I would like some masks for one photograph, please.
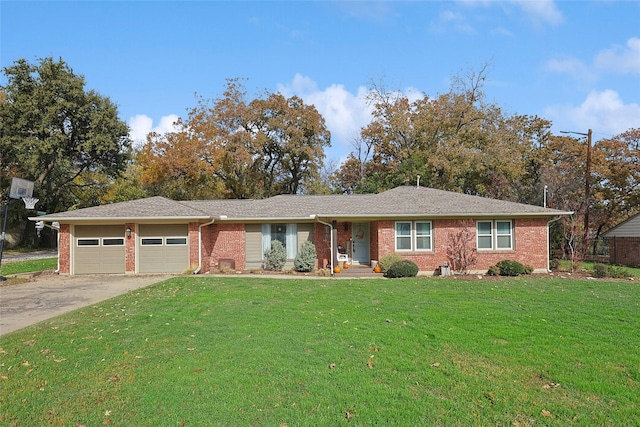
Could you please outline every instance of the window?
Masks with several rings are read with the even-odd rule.
[[[123,246],[124,244],[124,239],[122,238],[103,238],[102,242],[103,246]]]
[[[166,245],[185,245],[187,244],[187,240],[185,237],[181,237],[171,238],[167,237],[166,240]]]
[[[158,245],[162,245],[163,241],[163,239],[161,238],[142,238],[141,240],[141,244],[144,246]]]
[[[513,249],[513,228],[512,221],[508,220],[498,220],[494,221],[477,221],[477,248],[480,250],[508,250]]]
[[[263,257],[265,252],[271,249],[271,243],[274,239],[280,241],[286,249],[288,259],[293,259],[296,257],[298,244],[297,231],[297,224],[293,223],[281,224],[262,224],[262,249]]]
[[[432,250],[432,223],[429,221],[397,221],[395,224],[396,238],[395,249],[398,251],[428,251]]]
[[[78,239],[77,241],[77,245],[80,246],[99,246],[99,239],[88,239],[84,238],[86,239]]]

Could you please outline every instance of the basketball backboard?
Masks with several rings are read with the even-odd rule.
[[[34,182],[15,177],[13,177],[11,183],[9,197],[15,199],[28,198],[33,195]]]

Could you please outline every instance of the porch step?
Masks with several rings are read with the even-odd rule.
[[[365,266],[355,265],[351,265],[346,269],[341,269],[341,272],[334,275],[335,277],[340,278],[363,278],[368,277],[375,278],[381,278],[384,276],[380,273],[374,273],[372,267],[364,265]]]

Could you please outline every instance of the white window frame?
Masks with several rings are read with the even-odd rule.
[[[428,252],[433,251],[433,225],[432,221],[422,220],[412,221],[401,220],[395,221],[394,228],[395,235],[394,238],[394,247],[396,252]],[[418,237],[429,237],[429,248],[418,248]],[[417,224],[429,224],[429,234],[418,234],[417,229]],[[398,224],[409,224],[410,230],[410,234],[398,234]],[[400,248],[398,244],[400,239],[405,242],[408,237],[409,241],[409,248]]]
[[[478,220],[476,223],[476,247],[478,251],[507,251],[514,250],[514,224],[513,220]],[[491,223],[491,230],[490,234],[485,233],[481,234],[478,225],[482,223]],[[491,247],[485,248],[480,247],[480,238],[490,237]],[[509,223],[509,233],[499,233],[498,228],[499,223]],[[504,237],[508,237],[509,245],[507,246],[500,246],[499,243]]]
[[[264,259],[264,254],[271,249],[272,235],[272,226],[283,226],[285,229],[285,237],[284,242],[282,242],[287,254],[287,260],[293,260],[297,256],[298,244],[297,227],[297,223],[263,223],[261,227],[262,237],[262,259]]]

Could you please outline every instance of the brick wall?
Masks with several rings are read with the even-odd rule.
[[[316,249],[317,259],[316,268],[328,268],[331,262],[330,255],[331,228],[321,223],[316,222],[314,228],[314,242]]]
[[[71,252],[71,243],[70,224],[61,224],[59,231],[59,239],[58,244],[59,250],[59,274],[70,274]]]
[[[539,219],[519,219],[514,221],[515,245],[514,250],[507,250],[477,251],[477,264],[470,270],[477,271],[485,271],[491,266],[504,259],[511,259],[533,267],[537,270],[546,270],[548,266],[547,231],[547,221],[544,217]],[[471,219],[445,219],[441,220],[433,220],[433,251],[417,252],[397,252],[405,258],[409,259],[416,263],[421,271],[432,273],[447,261],[447,252],[450,236],[457,232],[461,227],[470,227],[474,237],[476,233],[475,220]],[[371,223],[371,259],[379,260],[385,254],[395,252],[395,220],[382,220]],[[472,244],[475,249],[475,237]]]
[[[640,237],[613,237],[609,239],[609,261],[610,263],[623,265],[631,267],[640,267]]]
[[[130,227],[131,231],[131,235],[130,238],[125,236],[125,272],[129,274],[135,273],[136,241],[136,228],[134,223],[125,223],[125,230]]]
[[[245,228],[244,224],[213,224],[203,228],[203,245],[204,249],[203,258],[203,272],[214,270],[218,269],[219,259],[234,259],[236,270],[241,270],[245,269]]]
[[[200,259],[199,258],[199,237],[198,239],[199,231],[199,223],[195,222],[190,222],[188,228],[189,257],[189,262],[190,268],[194,269],[198,267]]]

